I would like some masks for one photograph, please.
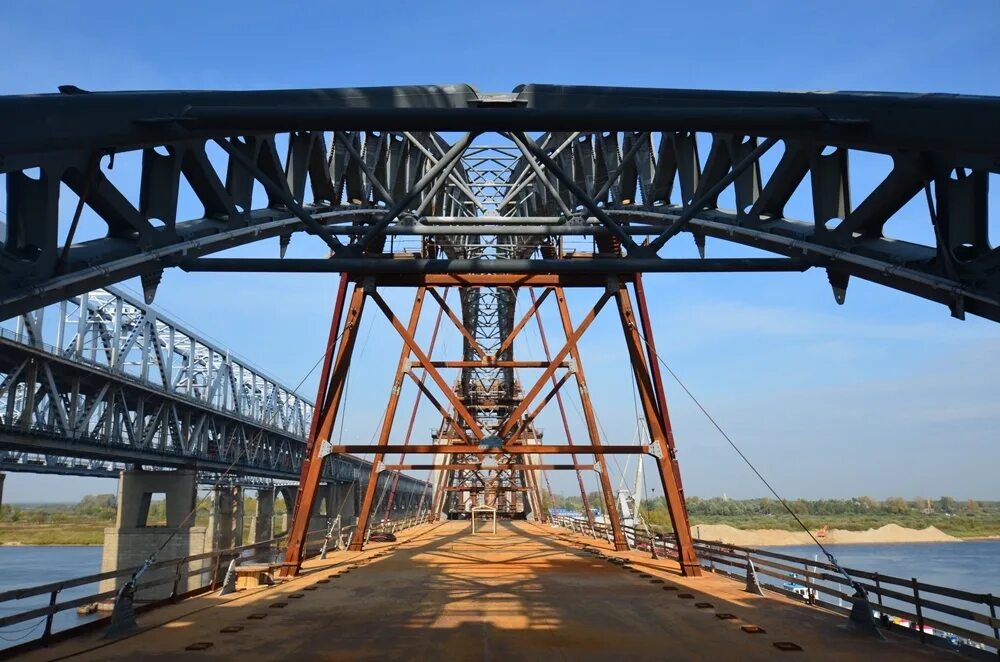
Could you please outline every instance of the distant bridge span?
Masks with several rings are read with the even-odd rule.
[[[0,331],[0,470],[113,478],[126,464],[196,468],[202,482],[212,484],[228,470],[227,481],[253,487],[298,480],[314,405],[273,378],[209,340],[122,291],[112,288],[95,290],[19,317]],[[344,483],[367,482],[371,463],[341,453],[324,463],[324,480]],[[403,493],[423,491],[425,482],[404,475],[397,489]]]

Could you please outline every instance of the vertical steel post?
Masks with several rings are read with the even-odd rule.
[[[57,601],[57,597],[60,589],[57,588],[51,592],[50,596],[49,607],[50,610],[46,617],[45,626],[43,633],[41,637],[43,640],[48,638],[52,633],[52,629],[55,613],[55,608]]]
[[[676,456],[675,440],[669,415],[662,373],[656,348],[651,319],[648,308],[641,273],[636,273],[634,284],[636,299],[636,305],[646,346],[652,382],[669,452],[670,462],[681,497],[681,502],[685,521],[689,520],[680,469]]]
[[[663,486],[670,518],[677,538],[679,561],[684,576],[700,576],[701,569],[695,552],[681,492],[677,483],[671,460],[671,450],[667,443],[663,422],[657,407],[652,381],[646,366],[638,324],[632,306],[630,295],[626,283],[618,283],[615,296],[639,394],[652,444],[657,445],[656,462]]]
[[[331,434],[344,389],[366,297],[363,287],[356,286],[353,291],[338,348],[337,338],[346,295],[347,275],[342,274],[328,340],[317,398],[302,466],[289,534],[285,558],[281,571],[281,576],[293,576],[297,574],[303,555],[308,524],[322,474],[324,459],[322,455],[322,443]],[[332,359],[336,349],[336,360]]]
[[[572,339],[573,327],[563,288],[557,286],[555,293],[563,328],[569,347],[569,355],[575,364],[575,374],[587,429],[592,446],[596,448],[601,447],[600,431],[590,397],[578,344]],[[622,531],[620,515],[613,494],[607,469],[607,464],[602,456],[595,456],[595,464],[600,463],[602,471],[597,472],[605,504],[605,508],[613,536],[612,542],[616,551],[624,551],[629,548]],[[592,518],[588,518],[589,523],[593,526]]]
[[[551,362],[551,355],[535,294],[533,289],[529,287],[529,292],[535,311],[536,321],[543,350],[546,361]],[[581,471],[577,468],[575,471],[584,509],[587,515],[589,525],[593,530],[593,514],[586,491]],[[574,441],[570,430],[564,402],[561,393],[557,391],[555,396],[568,445],[573,445]],[[578,464],[577,456],[574,452],[571,456],[573,464]],[[554,374],[552,380],[553,385],[557,384]],[[546,482],[548,485],[548,479],[546,475]],[[551,495],[551,488],[548,489]]]
[[[414,401],[406,433],[403,442],[404,447],[409,445],[411,439],[415,421],[423,393],[418,389]],[[439,308],[428,346],[428,358],[432,357],[444,312],[444,308]],[[388,498],[386,510],[389,512],[393,506],[401,473],[397,472],[394,477]],[[426,371],[421,376],[421,384],[426,378]],[[405,458],[405,452],[401,454],[400,460],[401,464]],[[447,298],[448,290],[446,287],[443,299]],[[420,505],[422,506],[423,500],[423,495],[422,493]]]
[[[915,577],[910,579],[914,597],[914,602],[916,613],[920,639],[922,643],[926,643],[926,636],[924,628],[924,621],[921,602],[920,601],[919,587],[917,579]]]
[[[363,548],[372,511],[375,495],[377,491],[380,468],[385,456],[384,451],[380,450],[375,452],[371,468],[370,478],[367,484],[356,524],[358,533],[352,541],[349,550],[360,552]],[[387,446],[391,432],[401,393],[403,380],[408,369],[408,361],[411,351],[409,345],[404,341],[377,445],[381,449]],[[416,293],[407,330],[410,336],[415,335],[426,290],[424,287],[419,287]]]

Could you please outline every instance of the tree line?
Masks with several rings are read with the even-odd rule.
[[[795,515],[896,515],[919,514],[958,515],[984,513],[1000,513],[1000,501],[961,500],[948,496],[933,498],[919,497],[908,499],[898,496],[878,500],[868,496],[860,496],[842,499],[822,499],[816,500],[796,499],[785,502]],[[787,515],[787,511],[781,503],[772,498],[734,499],[723,497],[703,498],[691,495],[686,501],[689,514],[693,517],[727,517],[776,516]],[[568,510],[581,510],[583,502],[579,495],[569,496],[554,494],[547,499],[549,507],[564,508]],[[663,496],[642,501],[641,507],[643,511],[666,510],[666,502]],[[603,500],[600,492],[596,491],[588,494],[589,505],[603,510]]]

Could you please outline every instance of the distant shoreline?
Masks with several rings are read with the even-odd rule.
[[[961,542],[973,538],[961,538],[947,534],[934,527],[919,529],[906,528],[895,524],[887,524],[881,527],[858,531],[831,529],[823,535],[812,532],[821,542],[829,544],[900,544],[934,542]],[[740,529],[724,524],[703,524],[691,526],[692,535],[706,541],[716,541],[737,546],[756,547],[793,546],[813,544],[813,537],[804,531],[793,531],[774,529]],[[996,536],[974,538],[977,539],[1000,539]]]

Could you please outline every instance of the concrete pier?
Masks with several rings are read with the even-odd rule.
[[[256,510],[251,522],[249,536],[250,542],[257,543],[274,538],[274,506],[276,490],[272,488],[258,490],[256,501]]]
[[[243,544],[244,513],[243,496],[243,489],[238,486],[225,485],[214,488],[208,528],[211,537],[207,551],[232,548]]]
[[[179,558],[201,553],[206,547],[206,527],[196,527],[193,511],[196,503],[196,472],[184,470],[172,471],[146,471],[130,470],[120,472],[118,490],[118,512],[115,526],[105,529],[101,572],[142,565],[151,554],[156,553],[156,560]],[[166,511],[166,526],[150,526],[148,522],[150,508],[154,495],[164,495]],[[170,597],[174,589],[173,583],[165,583],[154,587],[141,590],[137,596],[139,600],[155,600]],[[141,583],[176,575],[177,567],[147,572],[141,579]],[[180,593],[200,587],[201,576],[188,576],[178,582],[177,589]],[[101,581],[100,591],[117,590],[128,581],[127,577]],[[180,570],[187,573],[202,568],[201,561],[184,565]]]

